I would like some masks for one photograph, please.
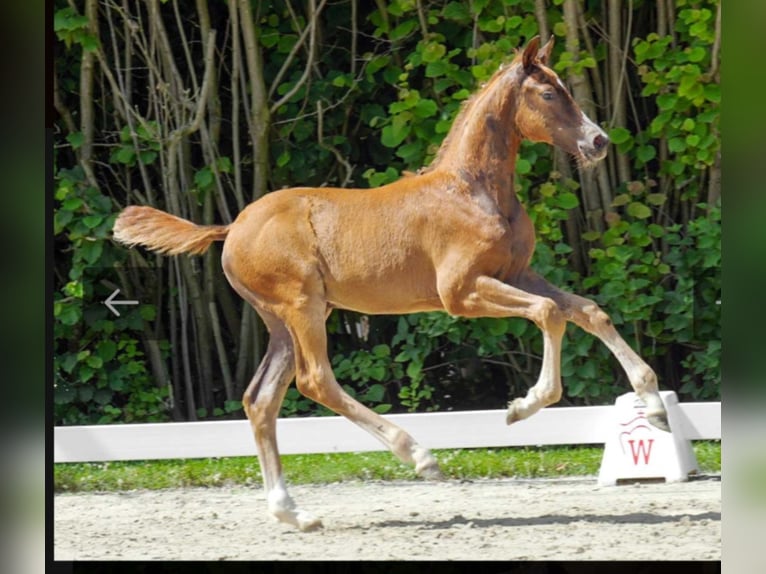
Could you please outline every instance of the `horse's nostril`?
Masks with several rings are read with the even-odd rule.
[[[602,149],[609,143],[609,139],[605,136],[600,134],[594,138],[593,143],[594,147],[598,150]]]

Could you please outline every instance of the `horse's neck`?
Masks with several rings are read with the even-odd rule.
[[[482,182],[472,186],[472,193],[486,193],[493,199],[505,217],[510,217],[517,207],[513,180],[517,153],[522,139],[510,121],[514,116],[515,103],[511,91],[506,89],[502,97],[496,93],[483,94],[462,120],[459,131],[450,135],[450,145],[443,155],[440,164],[458,173],[469,175],[466,179],[471,183]],[[500,90],[503,86],[498,86],[495,90]]]

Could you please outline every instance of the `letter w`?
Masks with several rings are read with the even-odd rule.
[[[628,440],[635,465],[638,465],[639,457],[643,455],[644,464],[648,464],[654,439],[648,439],[648,448],[643,439],[636,441],[632,439]],[[637,448],[634,443],[638,442]]]

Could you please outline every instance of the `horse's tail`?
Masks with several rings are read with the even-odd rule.
[[[206,226],[197,225],[189,221],[150,207],[140,206],[129,206],[122,211],[116,220],[113,229],[113,236],[115,240],[128,246],[141,245],[149,249],[163,254],[174,255],[182,253],[201,254],[205,252],[213,241],[224,240],[229,231],[229,226],[212,225]]]

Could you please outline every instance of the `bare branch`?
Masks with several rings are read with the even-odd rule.
[[[426,18],[422,3],[422,0],[417,0],[417,10],[419,22],[421,28],[421,32],[423,39],[427,39],[429,35]]]
[[[269,111],[272,116],[283,105],[301,88],[308,78],[312,68],[316,53],[316,31],[319,14],[325,5],[327,0],[323,0],[317,9],[315,0],[309,0],[309,17],[310,21],[307,25],[309,32],[309,53],[307,62],[301,77],[292,87],[292,88],[270,107]]]
[[[708,73],[711,79],[717,82],[720,82],[719,71],[720,60],[719,56],[721,44],[721,1],[719,0],[717,8],[715,27],[715,33],[714,42],[711,51],[711,67]]]
[[[346,175],[340,187],[346,187],[352,178],[353,172],[353,168],[350,164],[335,147],[326,143],[323,138],[323,114],[321,101],[316,101],[317,113],[317,130],[318,142],[320,146],[329,151],[334,155],[339,163],[342,164],[346,171]]]
[[[550,36],[550,29],[548,24],[547,13],[545,2],[545,0],[535,0],[535,16],[538,24],[538,28],[541,38],[541,43],[546,43]]]

